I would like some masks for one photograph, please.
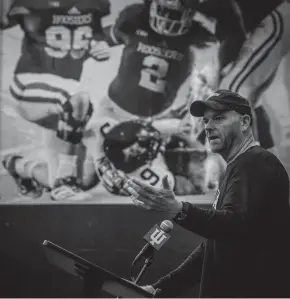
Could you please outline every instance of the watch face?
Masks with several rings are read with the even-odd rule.
[[[182,211],[179,217],[179,220],[184,220],[187,216],[186,212],[185,214],[184,211]]]

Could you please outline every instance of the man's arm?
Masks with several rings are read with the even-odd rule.
[[[191,288],[196,284],[200,282],[203,262],[204,252],[204,248],[205,244],[201,243],[186,259],[183,263],[174,270],[165,276],[159,279],[156,283],[152,284],[152,286],[155,290],[160,289],[160,293],[158,293],[157,297],[176,297],[187,289]]]
[[[264,208],[268,204],[266,201],[269,196],[275,187],[276,178],[273,177],[273,168],[275,168],[275,162],[273,166],[270,160],[255,158],[245,165],[239,165],[233,172],[230,184],[227,189],[225,196],[222,200],[223,202],[222,207],[218,210],[212,209],[204,209],[193,205],[189,205],[188,215],[184,220],[176,221],[181,226],[206,238],[218,239],[238,238],[251,232],[261,218]]]

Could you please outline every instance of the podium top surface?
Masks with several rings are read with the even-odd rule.
[[[93,284],[92,286],[98,287],[107,293],[115,297],[132,298],[150,298],[154,297],[152,294],[144,290],[139,286],[130,281],[120,277],[113,273],[100,267],[77,255],[47,240],[44,240],[43,244],[46,257],[51,264],[72,275],[80,277],[81,279],[88,280]]]

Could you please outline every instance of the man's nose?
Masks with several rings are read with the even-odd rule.
[[[214,128],[213,123],[210,119],[205,125],[205,131],[209,132],[213,130]]]

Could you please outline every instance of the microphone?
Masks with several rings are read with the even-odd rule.
[[[147,258],[152,257],[155,251],[159,251],[162,246],[169,240],[171,236],[170,234],[174,227],[172,222],[168,220],[164,220],[160,225],[155,224],[150,230],[143,238],[147,243],[135,258],[132,264],[133,265],[142,258],[142,257],[146,259]]]
[[[132,263],[131,268],[131,279],[136,285],[140,281],[145,272],[151,264],[153,260],[154,254],[155,251],[159,251],[162,246],[171,238],[170,234],[173,228],[173,224],[170,220],[165,220],[159,225],[154,225],[150,230],[143,238],[144,240],[148,242],[142,249],[136,257]],[[132,275],[133,267],[142,257],[146,259],[143,267],[135,280],[134,276]]]

